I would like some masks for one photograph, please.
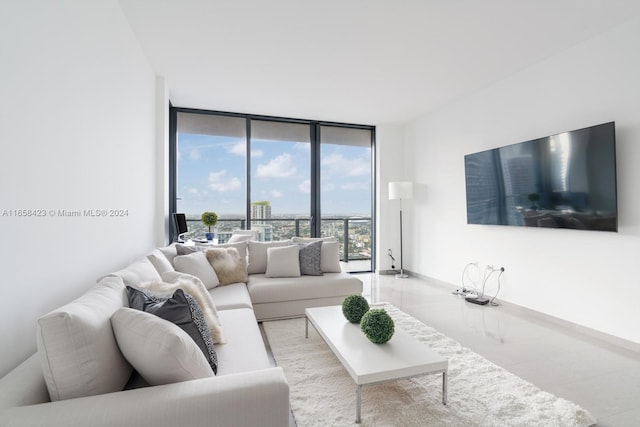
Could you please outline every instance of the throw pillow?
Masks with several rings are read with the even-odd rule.
[[[143,257],[134,261],[125,268],[102,277],[97,281],[99,281],[106,277],[120,277],[125,285],[134,285],[141,282],[160,280],[160,275],[151,262],[145,257]]]
[[[127,360],[145,380],[149,385],[159,385],[173,383],[214,376],[214,372],[200,349],[189,335],[176,325],[155,315],[134,309],[123,307],[116,311],[111,318],[111,325],[120,350]]]
[[[255,238],[254,237],[253,234],[234,234],[228,239],[227,243],[247,242]]]
[[[177,249],[175,244],[171,244],[171,245],[163,247],[158,248],[158,249],[167,259],[172,266],[173,266],[173,262],[176,255],[177,257]]]
[[[302,275],[312,275],[316,276],[323,275],[323,272],[321,268],[321,249],[324,241],[315,241],[308,243],[297,243],[300,249],[299,254],[300,271]]]
[[[211,289],[219,285],[219,281],[217,276],[207,259],[205,253],[201,252],[194,252],[187,255],[179,255],[175,257],[174,264],[177,271],[193,275],[199,278],[203,283],[207,289]]]
[[[214,343],[224,343],[225,341],[222,331],[221,325],[215,305],[210,294],[200,279],[186,273],[172,271],[162,275],[163,282],[151,282],[139,284],[139,288],[145,289],[158,296],[166,298],[170,297],[177,289],[181,289],[194,298],[202,310],[210,330],[212,339]]]
[[[321,238],[305,238],[295,237],[291,239],[295,243],[311,242],[320,240],[323,241],[321,252],[321,268],[324,273],[338,273],[342,271],[340,264],[340,242],[333,237]]]
[[[158,249],[154,249],[152,252],[147,255],[147,258],[152,264],[161,276],[165,272],[171,271],[175,271],[174,267],[169,261],[165,255]]]
[[[233,247],[237,249],[240,255],[240,257],[245,266],[247,265],[247,257],[248,245],[246,241],[239,242],[229,242],[222,244],[215,245],[211,244],[190,246],[176,245],[176,250],[178,255],[186,255],[190,254],[194,252],[202,252],[206,253],[207,250],[214,248],[222,248]]]
[[[159,297],[141,290],[127,286],[127,290],[129,305],[132,308],[150,313],[169,321],[175,324],[187,333],[198,346],[206,358],[214,373],[217,373],[217,358],[207,323],[201,310],[194,298],[184,293],[183,289],[177,289],[169,299]]]
[[[297,245],[289,245],[291,246],[277,247],[272,247],[267,249],[267,266],[265,274],[265,277],[300,277],[299,248]]]
[[[196,250],[195,246],[190,246],[188,247],[180,244],[176,244],[175,246],[176,248],[176,252],[177,256],[186,255],[196,252]]]
[[[206,257],[212,267],[215,271],[221,285],[243,282],[245,283],[249,280],[246,267],[242,261],[239,253],[237,249],[233,247],[226,248],[217,248],[209,249],[206,253]]]
[[[291,245],[291,240],[285,240],[283,241],[268,242],[250,241],[248,243],[248,264],[247,268],[248,274],[260,274],[266,272],[267,264],[267,248],[280,247]]]

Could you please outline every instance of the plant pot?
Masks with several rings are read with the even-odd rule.
[[[214,239],[215,233],[211,232],[206,232],[205,235],[206,239],[210,241]]]

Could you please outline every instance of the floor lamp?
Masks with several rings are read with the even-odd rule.
[[[396,275],[397,278],[405,278],[409,277],[403,270],[403,224],[402,201],[404,199],[411,199],[413,191],[413,183],[405,181],[403,182],[389,182],[389,200],[393,200],[400,199],[400,274]]]

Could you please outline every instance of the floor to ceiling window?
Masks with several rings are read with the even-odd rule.
[[[185,213],[189,229],[184,238],[200,238],[207,230],[200,220],[201,212],[212,211],[218,213],[217,234],[220,242],[225,241],[235,230],[252,229],[259,240],[283,240],[294,236],[311,237],[336,237],[341,243],[341,258],[346,271],[371,271],[374,247],[373,210],[373,161],[374,127],[366,126],[206,111],[171,107],[170,126],[170,213]],[[172,223],[169,235],[175,236]]]

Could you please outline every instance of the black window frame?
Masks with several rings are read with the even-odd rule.
[[[376,247],[376,187],[376,161],[375,157],[376,127],[372,125],[355,124],[347,123],[282,117],[212,110],[177,107],[170,103],[169,108],[169,203],[169,215],[171,219],[177,208],[177,124],[178,113],[186,113],[232,117],[245,119],[247,144],[246,145],[246,197],[245,204],[246,208],[245,217],[250,228],[251,206],[251,121],[256,120],[309,125],[311,150],[310,162],[311,178],[311,199],[310,203],[311,235],[317,238],[321,233],[321,223],[318,219],[321,214],[321,190],[320,186],[321,178],[321,127],[336,127],[369,130],[371,134],[371,230],[371,271],[375,271]],[[168,221],[169,244],[177,233],[173,221]]]

